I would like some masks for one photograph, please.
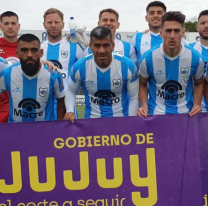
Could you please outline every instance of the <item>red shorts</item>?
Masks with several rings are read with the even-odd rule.
[[[9,113],[5,112],[0,112],[0,123],[8,123],[8,121]]]

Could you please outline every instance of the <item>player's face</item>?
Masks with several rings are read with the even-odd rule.
[[[35,75],[38,71],[40,66],[40,59],[43,55],[43,51],[44,50],[40,49],[40,45],[38,41],[27,42],[21,41],[18,43],[17,50],[17,55],[20,60],[22,69],[27,75],[31,76]]]
[[[198,22],[197,27],[197,31],[198,31],[201,38],[207,40],[208,40],[208,15],[205,15],[201,16]]]
[[[148,23],[150,28],[154,28],[159,29],[161,26],[161,22],[162,16],[163,16],[165,12],[163,8],[158,6],[152,6],[154,7],[150,7],[147,14],[145,18],[146,18],[146,20]]]
[[[5,37],[10,37],[8,38],[17,37],[19,29],[20,29],[20,23],[19,25],[18,20],[16,16],[12,16],[8,17],[3,17],[2,20],[1,25],[0,27]]]
[[[64,27],[64,23],[61,18],[57,13],[52,13],[54,14],[48,14],[45,18],[45,20],[43,24],[44,24],[44,28],[45,28],[48,34],[48,36],[54,39],[59,38],[62,36],[62,31]]]
[[[164,24],[163,28],[160,30],[160,34],[163,39],[163,43],[165,47],[166,48],[170,50],[174,50],[180,48],[181,46],[181,41],[185,33],[185,31],[181,24],[175,21],[165,21]]]
[[[97,39],[93,37],[92,40],[93,41],[89,44],[90,48],[93,53],[96,64],[101,68],[106,68],[111,64],[112,58],[112,52],[114,49],[114,42],[111,42],[110,37],[108,36],[103,39]]]
[[[112,34],[115,35],[117,29],[119,29],[119,25],[120,25],[115,14],[113,13],[108,12],[104,12],[103,14],[102,12],[101,18],[98,23],[99,26],[104,26],[109,28],[110,29],[111,29]]]

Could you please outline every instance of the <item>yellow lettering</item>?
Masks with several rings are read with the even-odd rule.
[[[97,173],[98,183],[100,187],[105,188],[116,188],[120,187],[123,181],[123,176],[122,163],[122,159],[120,158],[115,158],[113,159],[114,171],[114,178],[112,179],[107,179],[106,176],[106,164],[105,159],[97,159]]]
[[[45,206],[49,203],[44,199],[44,201],[42,202],[40,202],[36,205],[39,206],[41,205],[39,204],[43,204]]]
[[[78,200],[78,205],[85,206],[85,203],[84,205],[85,201],[83,200]],[[63,206],[64,206],[64,205],[63,204]]]
[[[37,205],[33,202],[29,202],[28,204],[27,202],[27,206],[35,206]]]
[[[107,136],[102,136],[102,146],[110,146],[109,141],[109,137]]]
[[[18,193],[22,188],[22,178],[21,165],[20,152],[15,151],[17,152],[11,152],[12,171],[13,179],[13,184],[7,186],[4,179],[0,179],[0,193],[7,194]]]
[[[86,206],[95,205],[95,204],[94,200],[90,199],[89,198],[86,202]]]
[[[153,137],[153,133],[148,133],[146,134],[147,138],[147,144],[154,144]]]
[[[49,206],[58,206],[58,203],[55,201],[51,201],[53,202],[50,202]]]
[[[208,200],[207,195],[204,195],[204,202],[205,202],[204,206],[208,206]]]
[[[145,135],[141,134],[136,134],[137,140],[136,144],[144,144],[145,142]]]
[[[88,142],[87,147],[92,147],[93,146],[92,143],[92,136],[87,136]]]
[[[99,201],[101,203],[103,204],[100,206],[104,206],[105,204],[105,203],[104,199],[98,199],[97,201],[96,199],[95,205],[98,206]]]
[[[72,206],[72,201],[65,201],[63,204],[63,206],[66,206],[66,204],[69,204],[69,206]]]
[[[78,147],[85,147],[86,146],[86,142],[85,137],[79,137],[77,138],[78,140]]]
[[[116,138],[115,135],[111,135],[111,145],[119,145],[120,144],[119,139],[120,139],[118,134],[117,136],[116,134]]]
[[[62,138],[58,138],[56,139],[55,139],[54,143],[54,147],[58,149],[62,149],[64,146],[64,140]]]
[[[55,188],[56,184],[55,167],[55,162],[54,158],[46,158],[46,170],[47,182],[45,183],[40,183],[39,180],[38,163],[37,155],[33,157],[29,157],[29,167],[30,181],[30,185],[33,190],[37,192],[46,192],[51,191]]]
[[[125,134],[121,136],[121,143],[124,145],[129,145],[131,142],[131,136],[127,135],[129,134]],[[124,141],[124,139],[127,139],[127,142]]]
[[[98,147],[101,146],[100,141],[100,136],[94,136],[94,144],[95,148],[97,145]]]
[[[8,206],[5,204],[1,203],[0,206]]]
[[[80,152],[80,181],[73,181],[73,179],[72,170],[64,171],[64,184],[67,189],[72,190],[81,190],[86,189],[89,185],[89,161],[88,152]]]
[[[25,204],[23,203],[19,203],[18,206],[25,206]]]
[[[132,192],[132,200],[135,206],[146,205],[155,205],[157,202],[157,187],[156,172],[155,153],[155,149],[153,148],[148,148],[146,149],[147,163],[147,176],[146,178],[142,178],[140,177],[139,160],[138,155],[130,155],[130,164],[131,178],[132,184],[138,187],[148,187],[149,195],[147,198],[141,198],[141,193],[139,192]]]
[[[66,139],[66,143],[65,141],[67,147],[70,148],[74,148],[76,146],[77,142],[75,138],[71,137],[70,137]],[[71,146],[69,143],[70,139],[73,143],[72,144]]]

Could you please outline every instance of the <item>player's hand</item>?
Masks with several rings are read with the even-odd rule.
[[[197,114],[202,112],[201,106],[199,105],[194,105],[190,113],[188,114],[191,116],[193,116]]]
[[[50,72],[52,68],[53,72],[54,74],[57,70],[58,73],[61,73],[59,69],[58,70],[58,66],[57,68],[51,61],[42,60],[41,62],[45,65],[49,66],[48,67],[48,71]]]
[[[148,115],[148,110],[147,106],[142,106],[144,107],[140,107],[137,112],[138,116],[140,116],[147,117]]]
[[[74,119],[76,119],[76,117],[74,113],[73,112],[69,112],[65,114],[64,119],[65,120],[69,120],[73,123],[74,123]]]

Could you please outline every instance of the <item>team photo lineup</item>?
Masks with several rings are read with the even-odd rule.
[[[48,36],[48,40],[41,42],[38,37],[33,34],[27,33],[18,37],[20,26],[18,15],[15,11],[1,11],[0,26],[3,36],[0,41],[0,123],[48,121],[67,120],[76,124],[76,119],[81,119],[76,103],[77,94],[82,88],[85,101],[84,118],[120,117],[133,116],[141,116],[147,119],[149,115],[181,114],[186,113],[191,117],[199,113],[208,111],[208,10],[201,11],[198,15],[197,31],[200,37],[198,42],[188,42],[185,38],[185,25],[186,15],[178,11],[167,11],[164,2],[154,1],[147,5],[145,19],[148,25],[147,30],[134,35],[129,42],[123,41],[116,38],[116,31],[119,27],[119,15],[116,10],[109,8],[101,10],[98,14],[98,25],[90,32],[89,45],[80,45],[75,33],[71,31],[71,38],[62,38],[62,31],[64,27],[64,14],[56,8],[49,8],[43,15],[43,24]]]

